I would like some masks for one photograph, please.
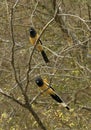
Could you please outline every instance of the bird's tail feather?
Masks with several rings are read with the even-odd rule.
[[[50,62],[49,61],[49,60],[45,52],[44,51],[43,49],[41,52],[43,58],[46,63]]]
[[[60,103],[61,103],[62,106],[69,110],[70,108],[66,105],[68,104],[64,104],[66,103],[56,94],[51,94],[50,96],[55,100]]]

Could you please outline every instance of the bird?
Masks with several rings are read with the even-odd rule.
[[[41,51],[41,54],[46,64],[47,63],[49,62],[49,60],[44,50],[42,44],[42,42],[39,38],[38,44],[36,46],[36,51],[37,49],[40,53]],[[31,44],[34,45],[35,45],[36,41],[38,40],[39,36],[35,29],[32,27],[30,29],[30,34],[29,39]]]
[[[43,79],[39,76],[35,78],[35,82],[41,90],[45,92],[50,95],[53,99],[59,103],[62,103],[60,104],[68,110],[70,110],[69,106],[65,103],[62,99],[55,91],[49,84],[46,79]]]

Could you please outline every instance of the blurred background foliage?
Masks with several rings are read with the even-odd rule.
[[[46,29],[43,34],[41,38],[45,50],[50,60],[50,64],[46,65],[43,60],[40,53],[36,51],[33,55],[29,80],[30,80],[27,94],[31,100],[39,93],[39,91],[34,81],[36,76],[40,75],[44,78],[47,78],[49,82],[51,81],[53,87],[59,95],[63,98],[65,102],[69,104],[70,108],[72,109],[70,113],[67,111],[54,101],[48,96],[44,94],[39,97],[32,105],[33,108],[37,113],[44,124],[48,130],[91,130],[91,85],[90,87],[91,79],[91,18],[91,0],[56,0],[56,2],[59,6],[60,11],[58,16],[61,17],[61,14],[70,14],[68,15],[62,15],[63,25],[57,19],[52,22]],[[16,43],[14,53],[15,51],[15,65],[18,78],[25,86],[26,80],[29,58],[34,47],[29,43],[29,27],[34,26],[39,34],[43,28],[52,17],[53,19],[54,13],[53,0],[20,0],[17,5],[14,11],[14,16],[13,23],[15,43]],[[22,101],[24,100],[22,96],[21,92],[15,80],[11,62],[12,46],[11,27],[10,23],[11,9],[15,2],[15,0],[1,0],[0,3],[0,87],[2,90],[14,95],[18,99]],[[0,130],[41,130],[37,123],[32,116],[28,111],[12,101],[5,97],[0,94]],[[76,36],[73,41],[72,34]],[[74,41],[78,41],[77,45]]]

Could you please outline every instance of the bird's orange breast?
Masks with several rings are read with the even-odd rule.
[[[29,39],[31,44],[34,45],[35,45],[36,41],[37,40],[39,36],[37,35],[33,38],[30,37]],[[40,42],[39,41],[36,47],[36,48],[38,51],[42,51],[43,49],[43,48]]]

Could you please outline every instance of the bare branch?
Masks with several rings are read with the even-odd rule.
[[[9,99],[10,99],[15,102],[24,107],[26,105],[23,104],[12,96],[5,92],[0,88],[0,93]]]
[[[58,5],[57,2],[56,3],[54,2],[55,0],[52,0],[52,4],[53,4],[53,9],[56,9],[57,10],[57,14],[55,18],[55,21],[59,24],[60,27],[61,27],[61,29],[67,35],[67,37],[70,37],[70,35],[73,41],[73,43],[75,43],[75,44],[80,44],[80,42],[77,37],[76,34],[73,33],[73,32],[70,31],[68,28],[64,19],[62,16],[61,17],[58,15],[60,11],[62,13],[62,11],[59,6],[60,6],[60,4]],[[54,10],[54,11],[56,11]],[[54,3],[55,3],[55,4]],[[55,6],[55,7],[54,7]]]
[[[31,18],[31,22],[34,27],[33,22],[33,17],[37,7],[39,3],[39,0],[37,0],[37,2],[33,11],[32,10]]]
[[[16,7],[19,2],[19,0],[16,0],[15,4],[13,5],[13,9]]]
[[[15,79],[17,83],[22,91],[23,93],[23,89],[19,81],[18,80],[15,66],[15,52],[14,54],[15,50],[14,52],[15,46],[15,41],[14,36],[13,23],[13,11],[14,11],[12,7],[11,12],[11,35],[13,44],[12,47],[12,56],[11,61],[12,67],[14,71],[14,73]]]
[[[11,22],[10,20],[11,24],[11,30],[12,44],[13,42],[12,49],[12,55],[11,62],[14,73],[15,78],[16,82],[21,90],[22,93],[24,97],[26,102],[28,102],[28,98],[23,89],[23,84],[22,86],[21,82],[19,82],[17,75],[16,69],[15,66],[15,43],[14,34],[13,21],[13,14],[14,16],[13,12],[14,14],[14,9],[18,3],[19,0],[17,0],[13,7],[12,9],[11,7]]]
[[[42,91],[33,98],[30,103],[31,104],[41,95],[49,89],[49,86],[48,88]]]
[[[83,22],[83,23],[87,28],[91,33],[91,30],[86,22],[86,20],[85,20],[80,17],[76,15],[70,14],[58,14],[58,16],[68,16],[77,18],[81,21]]]
[[[83,106],[82,109],[89,111],[91,111],[91,107],[89,107]]]

